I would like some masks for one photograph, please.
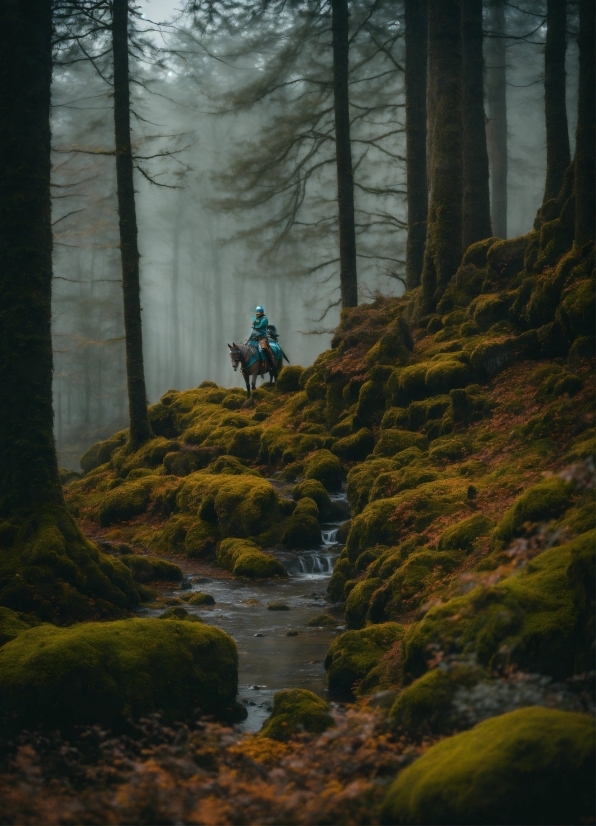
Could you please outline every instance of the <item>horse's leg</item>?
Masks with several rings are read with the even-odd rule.
[[[254,391],[256,388],[256,384],[257,378],[259,374],[257,369],[255,369],[252,375],[252,390]]]
[[[244,378],[246,387],[247,395],[248,398],[250,398],[250,392],[249,375],[247,372],[243,371],[242,370],[242,374]]]

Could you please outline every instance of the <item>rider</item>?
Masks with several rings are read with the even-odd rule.
[[[269,325],[268,319],[262,306],[258,305],[255,309],[255,314],[253,318],[251,334],[248,341],[257,341],[264,356],[270,367],[275,371],[275,360],[273,355],[269,346],[267,329]]]

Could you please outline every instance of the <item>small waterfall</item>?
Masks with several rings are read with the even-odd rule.
[[[326,578],[332,573],[334,562],[337,556],[336,554],[331,554],[324,551],[299,552],[295,556],[295,566],[286,566],[291,575],[315,577]]]
[[[327,529],[322,529],[322,541],[325,546],[331,546],[337,544],[338,527]]]

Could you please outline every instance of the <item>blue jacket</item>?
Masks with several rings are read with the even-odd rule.
[[[253,318],[251,338],[255,339],[266,338],[267,336],[267,327],[269,323],[267,316],[264,315],[259,318],[255,315]]]

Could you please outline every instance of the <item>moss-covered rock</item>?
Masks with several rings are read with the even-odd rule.
[[[265,553],[255,544],[249,541],[240,539],[226,539],[221,542],[218,548],[216,558],[217,563],[231,572],[236,576],[254,579],[264,579],[276,577],[287,577],[287,573],[281,563],[271,555]]]
[[[425,374],[425,384],[428,390],[428,395],[447,394],[451,389],[464,387],[471,382],[472,375],[472,371],[469,365],[455,359],[451,359],[428,364],[428,368]]]
[[[189,605],[197,606],[206,605],[210,606],[215,604],[215,600],[213,596],[209,594],[200,592],[195,592],[189,597],[187,601]]]
[[[318,516],[323,521],[332,521],[345,519],[349,514],[349,508],[346,503],[341,501],[337,502],[331,500],[328,493],[321,483],[313,479],[305,479],[295,486],[292,492],[293,498],[297,501],[307,497],[315,501],[318,509]]]
[[[314,479],[321,482],[326,489],[331,492],[341,490],[342,480],[342,471],[339,459],[328,450],[324,449],[316,452],[305,461],[304,468],[304,475],[306,479]]]
[[[260,450],[262,431],[261,427],[256,426],[252,427],[247,427],[237,430],[229,442],[228,451],[229,455],[248,460],[254,460],[258,458]]]
[[[505,513],[496,530],[496,536],[504,542],[509,541],[520,532],[525,523],[530,523],[557,518],[565,510],[569,503],[573,492],[572,486],[556,476],[540,482],[526,490]]]
[[[280,392],[284,393],[297,392],[301,389],[300,383],[300,379],[304,372],[304,368],[297,365],[288,365],[283,368],[278,376],[276,383],[276,389]]]
[[[96,443],[87,450],[80,459],[80,463],[84,473],[88,473],[94,469],[110,461],[112,455],[116,450],[124,445],[128,436],[128,431],[120,431],[107,440],[102,442]]]
[[[24,632],[0,649],[0,700],[7,725],[19,727],[45,726],[56,727],[89,724],[112,725],[129,716],[136,718],[160,710],[169,721],[185,719],[198,709],[220,717],[228,715],[236,698],[238,658],[235,642],[221,630],[199,624],[151,619],[131,619],[109,623],[87,623],[65,628],[44,625]]]
[[[495,586],[476,588],[468,594],[450,600],[444,604],[430,609],[421,622],[411,628],[406,641],[405,670],[414,676],[420,676],[426,669],[429,646],[437,646],[445,652],[474,655],[481,665],[496,668],[513,664],[525,669],[550,675],[559,679],[572,675],[578,663],[583,663],[586,655],[586,623],[590,620],[582,611],[579,593],[586,585],[577,586],[569,573],[572,560],[592,553],[595,536],[592,531],[564,545],[545,551],[534,559],[516,576],[508,577]]]
[[[554,823],[569,824],[589,821],[594,815],[594,727],[592,718],[586,715],[540,708],[526,708],[484,721],[471,730],[443,740],[433,746],[421,757],[401,773],[388,792],[383,808],[382,822],[394,824],[487,824]]]
[[[491,530],[492,522],[482,514],[476,514],[458,522],[444,531],[440,536],[437,545],[439,551],[455,550],[459,549],[469,552],[473,549],[474,543],[479,537],[487,534]]]
[[[179,566],[173,563],[155,556],[144,556],[137,554],[126,554],[120,556],[120,560],[130,569],[136,581],[143,583],[159,580],[166,581],[179,581],[183,579],[183,573]]]
[[[502,371],[512,363],[514,356],[512,344],[509,340],[488,340],[479,344],[471,353],[471,364],[477,377],[482,381],[492,378]]]
[[[388,459],[373,459],[357,465],[348,472],[346,493],[352,512],[354,516],[360,513],[368,503],[370,492],[378,476],[382,473],[394,470],[396,466],[392,460]]]
[[[329,628],[335,628],[339,624],[338,620],[334,617],[328,614],[322,614],[313,618],[307,622],[308,627]]]
[[[329,690],[340,696],[351,696],[355,683],[363,680],[389,650],[403,639],[405,629],[396,623],[386,623],[381,625],[371,626],[361,630],[348,631],[333,640],[325,660]]]
[[[184,545],[184,550],[187,556],[197,558],[208,556],[214,553],[218,538],[217,534],[217,530],[213,524],[201,519],[194,519],[185,534]]]
[[[135,517],[145,513],[149,504],[152,488],[154,483],[153,479],[148,480],[140,479],[123,484],[106,494],[100,506],[99,515],[100,526],[106,527],[116,523],[128,521]]]
[[[286,524],[282,538],[283,543],[289,548],[295,550],[305,550],[319,547],[321,543],[321,530],[318,520],[319,509],[315,501],[309,497],[303,497],[299,501],[294,511]]]
[[[384,429],[381,433],[380,437],[374,449],[374,455],[380,457],[392,457],[405,450],[411,448],[417,448],[424,451],[428,446],[428,440],[425,435],[405,430],[391,429]]]
[[[14,639],[21,633],[40,624],[39,620],[33,617],[13,611],[5,607],[0,607],[0,647]]]
[[[432,470],[419,467],[413,467],[407,466],[399,470],[382,473],[378,476],[371,489],[369,496],[369,501],[372,502],[382,499],[390,498],[405,490],[413,489],[422,484],[436,480],[438,477],[438,473]]]
[[[375,590],[382,584],[380,580],[375,578],[366,578],[356,584],[354,588],[351,590],[347,600],[345,610],[346,624],[349,629],[359,629],[363,627],[365,623],[370,599]]]
[[[304,689],[287,689],[277,692],[274,696],[272,713],[265,722],[260,732],[261,736],[283,741],[289,739],[294,735],[302,732],[306,732],[318,734],[335,725],[328,704],[314,693]]]
[[[332,450],[334,454],[344,461],[360,461],[366,458],[372,451],[374,447],[374,437],[369,428],[361,428],[355,433],[338,439],[333,446]]]

